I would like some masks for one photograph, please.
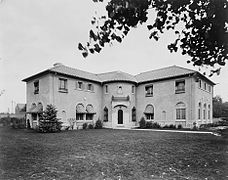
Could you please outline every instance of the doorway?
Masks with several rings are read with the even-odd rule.
[[[118,124],[123,124],[123,110],[119,109],[118,112]]]

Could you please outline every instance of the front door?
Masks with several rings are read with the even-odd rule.
[[[118,112],[118,124],[123,124],[123,110],[119,109]]]

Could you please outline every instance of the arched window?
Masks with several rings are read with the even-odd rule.
[[[203,107],[203,119],[206,119],[206,102]]]
[[[154,118],[154,109],[153,105],[150,104],[146,106],[144,113],[146,115],[146,119],[149,120],[153,120]]]
[[[182,102],[180,102],[176,104],[176,119],[179,120],[185,120],[186,118],[186,108],[184,103]]]
[[[166,111],[162,111],[162,120],[166,120]]]
[[[132,121],[135,122],[136,120],[136,108],[134,106],[132,109]]]
[[[198,119],[201,119],[201,110],[202,106],[201,108],[201,103],[199,103],[198,106]]]
[[[85,110],[84,109],[84,105],[81,103],[79,103],[76,107],[76,120],[83,120],[84,118]]]
[[[210,111],[211,107],[210,109],[210,103],[208,106],[208,118],[210,121],[210,115],[211,109]]]
[[[106,106],[104,109],[104,122],[108,122],[108,108]]]
[[[88,106],[87,104],[86,111],[86,120],[93,120],[93,117],[95,113],[94,110],[93,106],[90,104]]]

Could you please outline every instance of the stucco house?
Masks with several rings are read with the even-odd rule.
[[[38,126],[40,115],[47,104],[54,104],[58,111],[57,117],[62,119],[63,124],[67,126],[73,123],[74,128],[80,128],[83,123],[93,124],[98,119],[103,121],[104,127],[111,128],[132,128],[137,127],[140,120],[143,116],[148,121],[158,122],[162,126],[172,124],[177,125],[181,124],[184,127],[191,128],[195,122],[198,125],[212,122],[212,105],[213,89],[214,83],[202,74],[196,71],[177,66],[172,66],[164,68],[141,73],[134,76],[124,72],[116,71],[98,74],[87,72],[56,63],[53,67],[31,76],[23,80],[27,85],[27,119],[32,127]]]

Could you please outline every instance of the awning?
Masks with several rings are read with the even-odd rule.
[[[84,108],[83,104],[78,104],[76,107],[76,113],[82,114],[87,112],[85,111]]]
[[[154,114],[154,107],[151,105],[147,105],[145,110],[144,113],[147,114]]]
[[[38,106],[36,106],[31,108],[25,113],[31,113],[29,114],[36,113],[39,114],[37,113],[42,113],[43,112],[43,108]]]
[[[86,110],[87,113],[90,114],[95,114],[96,112],[95,113],[94,109],[92,105],[87,105]]]

